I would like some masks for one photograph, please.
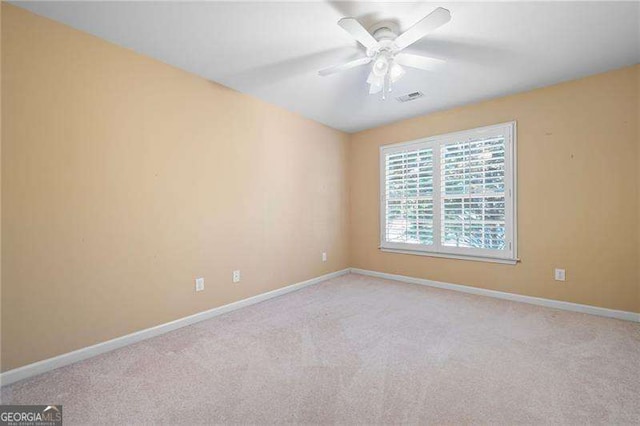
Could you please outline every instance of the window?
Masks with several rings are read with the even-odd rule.
[[[515,122],[431,137],[421,140],[381,147],[380,163],[381,169],[381,249],[386,251],[512,263],[516,262],[515,167]]]

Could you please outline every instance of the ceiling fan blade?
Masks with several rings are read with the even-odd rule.
[[[357,41],[361,44],[368,49],[375,49],[379,43],[375,39],[356,19],[351,17],[346,17],[348,18],[343,18],[338,21],[338,25],[346,31]]]
[[[451,17],[449,10],[439,7],[432,12],[395,39],[394,42],[399,51],[403,49],[450,21]]]
[[[394,58],[395,62],[401,65],[423,70],[430,71],[437,69],[437,67],[447,62],[446,61],[438,59],[417,55],[405,53],[398,53]]]
[[[361,58],[339,65],[337,65],[322,69],[317,73],[321,76],[325,76],[333,74],[370,63],[373,58],[365,57]]]

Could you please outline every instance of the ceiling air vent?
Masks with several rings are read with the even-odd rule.
[[[420,98],[424,96],[422,92],[414,92],[395,98],[400,102],[407,102]]]

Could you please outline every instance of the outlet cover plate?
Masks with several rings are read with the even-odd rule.
[[[195,281],[195,290],[198,291],[203,291],[204,289],[204,278],[196,278]]]

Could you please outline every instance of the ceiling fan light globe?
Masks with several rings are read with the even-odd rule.
[[[400,79],[406,72],[403,67],[398,64],[394,62],[391,67],[390,70],[390,78],[392,83],[394,83]]]
[[[383,76],[378,76],[371,72],[367,81],[368,84],[375,84],[379,85],[383,84],[384,78]]]
[[[373,84],[378,78],[378,77],[374,75],[372,71],[368,74],[368,76],[366,82],[369,84]]]
[[[381,92],[383,88],[383,84],[381,83],[377,84],[371,84],[369,90],[369,94],[375,94]]]
[[[389,64],[388,60],[384,57],[380,57],[374,61],[373,68],[372,70],[374,75],[375,75],[379,77],[383,77],[387,73],[389,68]]]

